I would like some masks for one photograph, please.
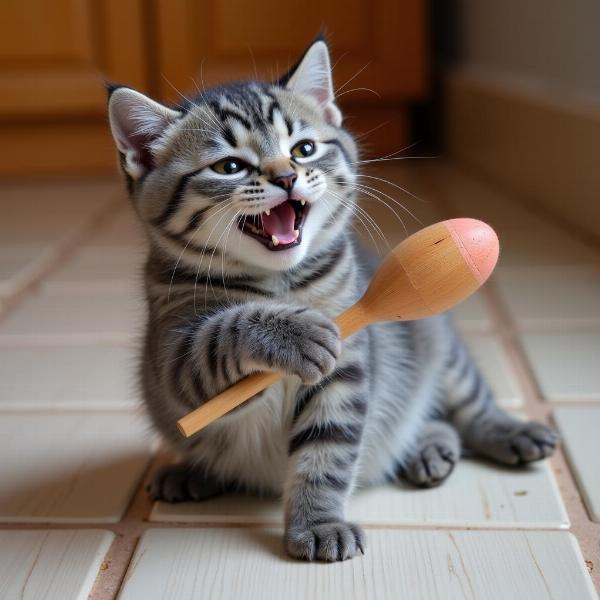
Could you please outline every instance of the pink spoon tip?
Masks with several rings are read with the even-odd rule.
[[[498,238],[494,230],[484,222],[470,218],[456,218],[444,222],[461,252],[465,260],[480,284],[484,283],[495,268],[499,255],[499,243]]]

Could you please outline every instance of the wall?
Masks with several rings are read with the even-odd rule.
[[[459,46],[462,64],[467,67],[526,82],[544,88],[547,92],[588,100],[600,100],[600,2],[595,0],[459,0],[456,4]]]

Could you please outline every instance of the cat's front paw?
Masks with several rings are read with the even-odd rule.
[[[331,521],[299,529],[291,529],[286,532],[285,542],[288,553],[295,558],[311,561],[318,560],[330,562],[343,561],[363,553],[366,546],[366,537],[362,528],[355,524],[342,521]]]
[[[268,367],[296,375],[307,385],[314,385],[333,371],[342,348],[339,330],[333,321],[318,311],[307,308],[290,307],[263,319],[252,335],[251,351],[254,359],[263,360]]]

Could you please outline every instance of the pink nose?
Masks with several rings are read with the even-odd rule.
[[[484,222],[470,218],[450,219],[444,222],[461,252],[465,260],[469,265],[474,275],[481,284],[489,277],[496,265],[499,255],[499,243],[498,238],[494,230]]]
[[[279,175],[270,180],[273,184],[286,190],[291,190],[293,187],[298,176],[294,173],[284,173],[286,174]]]

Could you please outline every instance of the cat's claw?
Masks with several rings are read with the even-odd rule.
[[[285,540],[288,553],[295,558],[311,561],[319,560],[328,562],[343,561],[364,553],[366,545],[366,537],[364,531],[358,525],[342,521],[332,521],[304,528],[287,531]]]

